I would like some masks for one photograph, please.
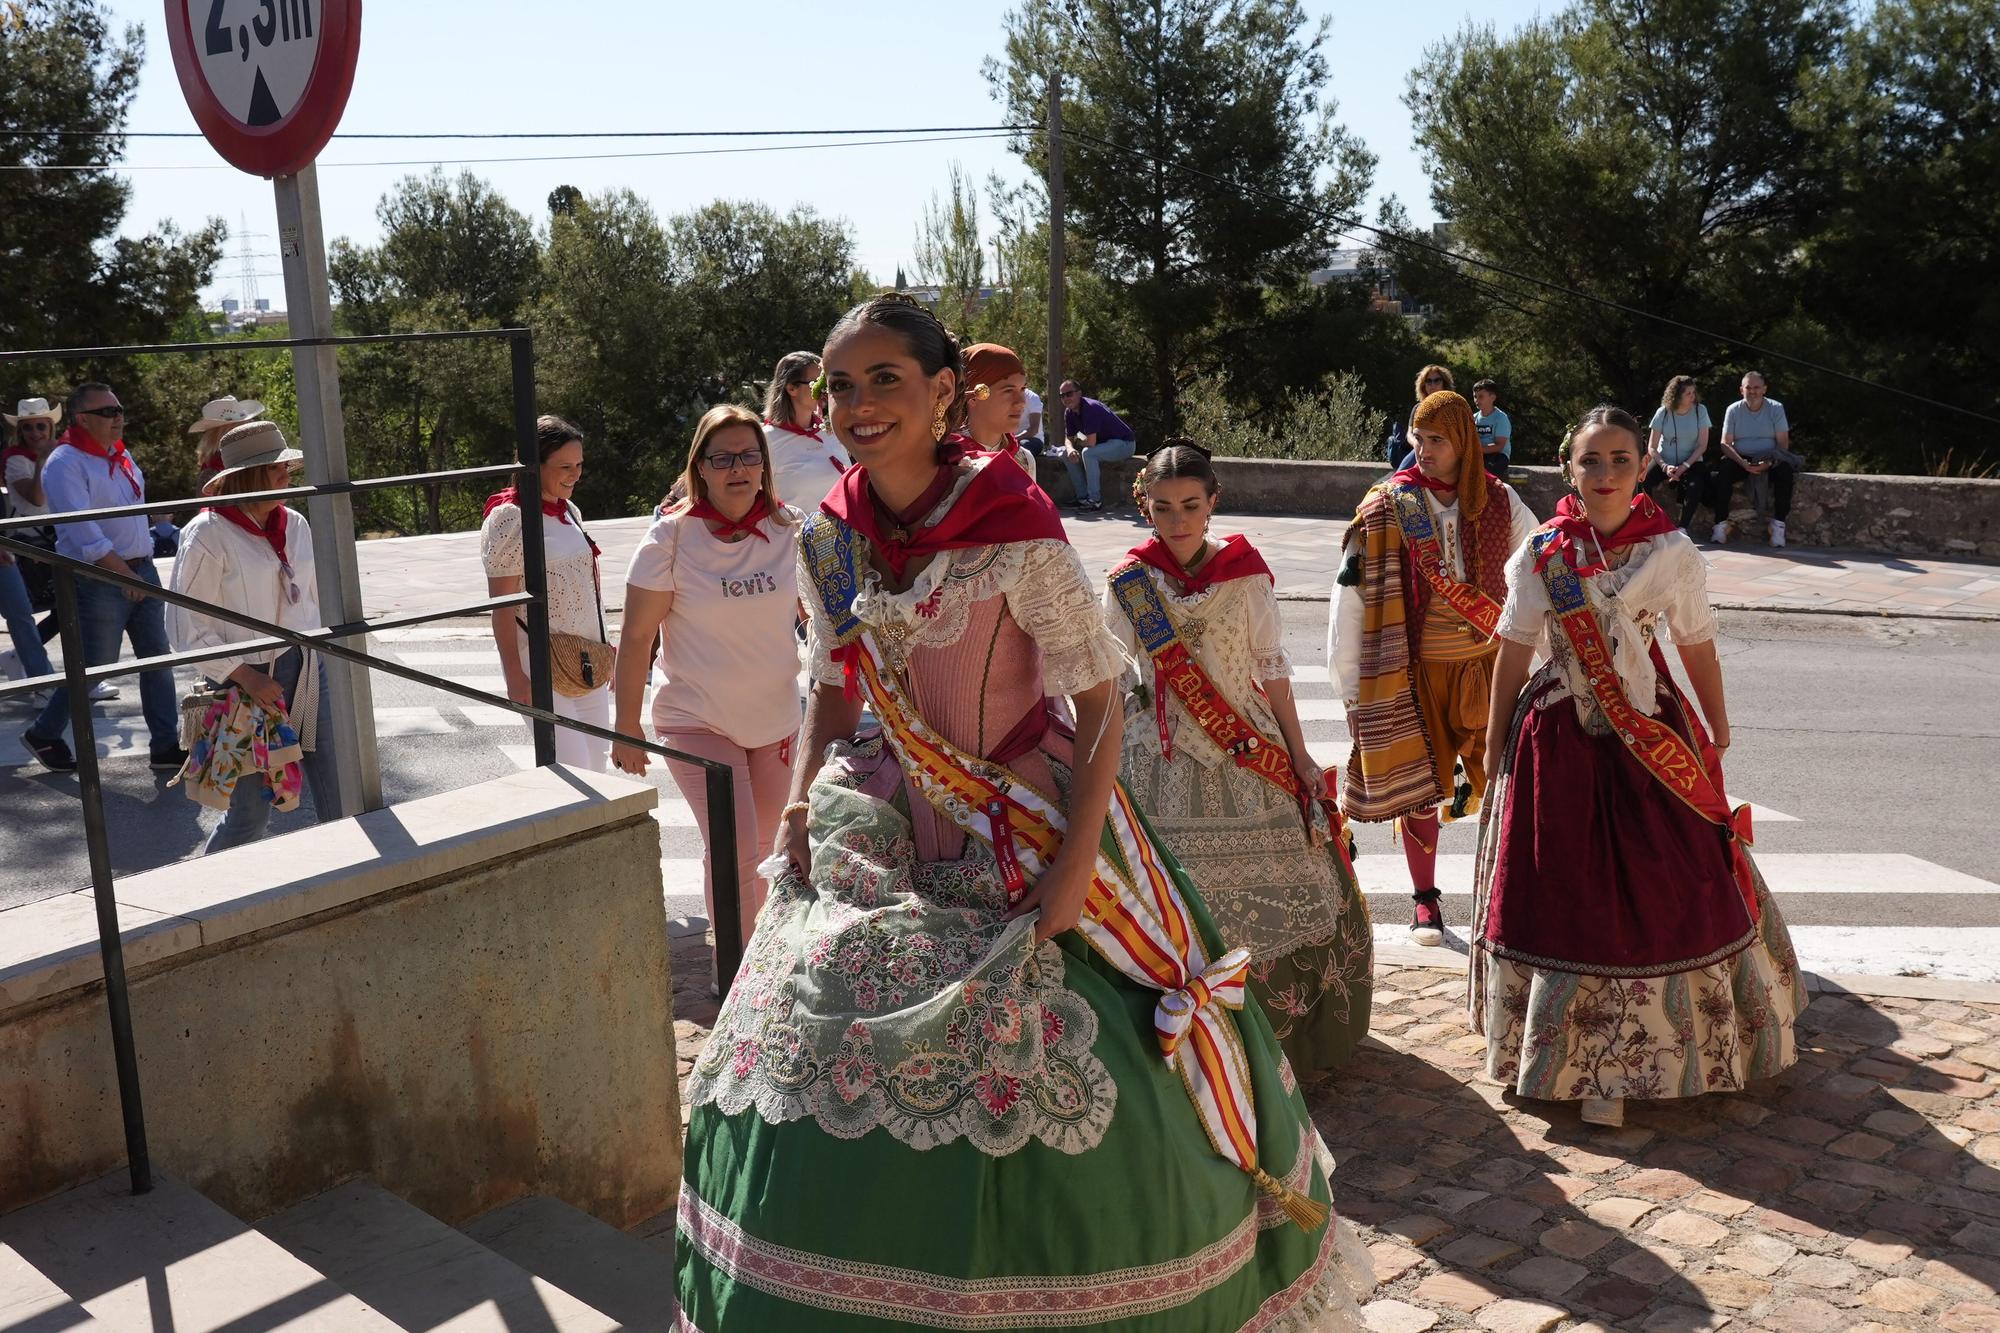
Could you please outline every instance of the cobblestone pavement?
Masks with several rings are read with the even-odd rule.
[[[1370,1246],[1379,1283],[1364,1311],[1376,1333],[1468,1328],[1517,1333],[1557,1329],[1868,1331],[1891,1329],[2000,1330],[2000,1100],[2000,1005],[1818,994],[1800,1022],[1800,1064],[1757,1090],[1678,1103],[1630,1103],[1624,1129],[1584,1127],[1573,1104],[1524,1102],[1483,1080],[1483,1042],[1466,1024],[1463,975],[1417,968],[1380,968],[1376,981],[1374,1036],[1354,1062],[1308,1094],[1315,1118],[1338,1162],[1335,1201]],[[676,941],[676,1031],[683,1082],[714,1017],[707,946],[696,937]]]

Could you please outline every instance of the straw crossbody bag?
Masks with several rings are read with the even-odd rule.
[[[593,592],[596,602],[599,636],[595,641],[585,636],[550,630],[551,681],[555,692],[569,698],[582,697],[612,683],[618,650],[608,640],[605,628],[601,592],[593,545]],[[580,512],[571,504],[570,509],[579,532],[584,531]],[[516,616],[525,634],[527,628],[525,620]]]

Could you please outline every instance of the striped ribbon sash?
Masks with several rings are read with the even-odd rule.
[[[1169,693],[1180,700],[1189,718],[1235,763],[1281,790],[1298,803],[1309,836],[1329,836],[1339,845],[1340,816],[1329,792],[1308,792],[1298,780],[1286,747],[1261,733],[1227,698],[1185,644],[1144,564],[1135,561],[1113,575],[1111,584],[1119,605],[1134,627],[1138,641],[1153,663],[1155,712],[1164,758],[1172,759],[1171,739],[1166,718],[1166,700]]]
[[[1245,1172],[1305,1230],[1325,1223],[1326,1207],[1285,1185],[1260,1167],[1248,1054],[1230,1011],[1243,1007],[1249,952],[1238,948],[1211,960],[1166,861],[1147,834],[1122,785],[1115,785],[1079,929],[1094,949],[1128,979],[1163,993],[1153,1019],[1162,1055],[1181,1076],[1216,1152]],[[809,523],[804,535],[807,563],[864,699],[879,721],[910,785],[953,824],[994,849],[997,863],[1017,865],[1024,886],[1049,868],[1064,840],[1067,818],[1056,802],[1004,766],[961,751],[920,716],[867,630],[851,612],[856,550],[851,530],[829,520]]]
[[[1496,632],[1502,608],[1491,596],[1475,586],[1454,579],[1445,571],[1442,548],[1420,488],[1406,483],[1391,490],[1395,511],[1406,543],[1412,551],[1418,574],[1435,593],[1485,638],[1491,639]]]
[[[1547,560],[1541,575],[1562,631],[1585,674],[1598,708],[1630,754],[1671,794],[1723,831],[1731,844],[1733,872],[1754,921],[1760,913],[1746,849],[1755,842],[1749,806],[1730,806],[1723,793],[1719,762],[1698,723],[1693,724],[1703,752],[1699,754],[1672,727],[1637,710],[1627,698],[1613,661],[1611,649],[1588,603],[1582,582],[1558,552]],[[1539,558],[1558,534],[1545,529],[1531,538],[1531,545]],[[1661,658],[1656,662],[1662,677],[1678,697],[1678,688]],[[1692,722],[1695,716],[1683,698],[1680,703]]]

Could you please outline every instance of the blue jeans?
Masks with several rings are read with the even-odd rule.
[[[1100,464],[1109,461],[1118,461],[1132,457],[1137,447],[1133,439],[1100,439],[1097,443],[1081,449],[1081,459],[1066,451],[1062,456],[1071,481],[1077,500],[1101,501],[1100,476]]]
[[[165,628],[163,601],[149,597],[136,601],[128,600],[119,588],[78,575],[76,591],[86,667],[117,662],[122,638],[129,637],[135,656],[142,658],[166,655],[171,651]],[[142,672],[139,677],[142,709],[150,735],[150,747],[155,754],[178,749],[178,711],[174,673],[170,667]],[[61,738],[69,726],[69,703],[66,687],[58,687],[30,730],[30,736],[44,740]],[[128,561],[136,577],[156,587],[161,586],[152,558]]]
[[[29,677],[51,674],[53,667],[42,643],[26,584],[17,564],[10,560],[0,564],[0,620],[4,620],[15,651],[18,655]]]
[[[236,783],[222,821],[212,830],[204,848],[204,855],[253,841],[265,835],[273,807],[268,780],[260,776],[245,776]],[[304,756],[301,767],[320,823],[342,817],[334,759],[331,711],[323,663],[316,663],[321,680],[316,715],[316,749]],[[276,678],[285,689],[288,705],[296,702],[302,663],[302,653],[296,648],[286,650],[273,665]],[[294,714],[294,727],[302,721]]]

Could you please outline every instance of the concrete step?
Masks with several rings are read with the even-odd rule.
[[[610,1333],[618,1322],[558,1287],[374,1184],[361,1179],[309,1199],[260,1223],[259,1230],[305,1262],[323,1270],[367,1301],[395,1325],[411,1332],[448,1329],[453,1333],[507,1333],[511,1330],[533,1330],[537,1333]]]
[[[48,1286],[67,1298],[24,1326],[0,1319],[0,1327],[55,1331],[79,1326],[86,1319],[117,1333],[210,1333],[215,1330],[311,1329],[318,1333],[393,1333],[394,1325],[328,1277],[182,1184],[156,1175],[152,1192],[133,1197],[122,1170],[0,1218],[0,1255],[10,1254],[36,1273],[46,1302]],[[12,1270],[0,1263],[0,1318],[14,1313],[8,1302],[19,1289],[24,1303],[38,1299],[26,1278],[15,1288]]]
[[[556,1199],[535,1196],[521,1199],[466,1224],[461,1230],[521,1268],[548,1281],[615,1319],[627,1330],[671,1330],[674,1322],[669,1312],[676,1280],[671,1246],[661,1249]]]

